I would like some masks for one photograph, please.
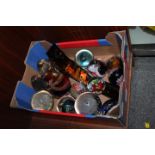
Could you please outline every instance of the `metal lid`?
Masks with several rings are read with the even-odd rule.
[[[108,100],[103,103],[103,105],[99,106],[98,112],[103,115],[106,115],[112,108],[118,104],[119,103],[115,100],[111,99]]]
[[[78,65],[82,67],[87,67],[93,59],[93,55],[92,52],[86,49],[81,49],[83,50],[78,51],[75,56],[75,60]]]
[[[75,102],[74,98],[73,98],[70,96],[65,96],[61,98],[58,100],[57,109],[57,111],[61,112],[74,113],[75,113],[75,109],[74,106]]]
[[[44,90],[40,91],[34,94],[32,97],[31,103],[32,109],[37,110],[49,110],[53,108],[53,104],[54,104],[53,100],[53,96],[47,91]]]
[[[98,106],[101,104],[101,100],[100,99],[96,94],[90,92],[86,92],[84,93],[83,93],[80,95],[78,97],[75,101],[75,111],[79,114],[96,114],[98,110]]]

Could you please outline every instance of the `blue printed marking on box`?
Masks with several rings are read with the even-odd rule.
[[[25,61],[27,65],[28,65],[34,69],[34,70],[38,71],[38,69],[37,64],[39,60],[44,59],[48,59],[48,56],[46,54],[47,50],[38,42],[36,42],[30,50],[27,56]]]
[[[22,107],[20,108],[29,109],[31,110],[32,109],[31,106],[31,99],[34,93],[35,95],[36,91],[33,89],[29,87],[22,82],[19,82],[17,86],[15,94],[16,98],[19,108]]]
[[[86,118],[95,118],[97,116],[90,114],[85,115]]]
[[[111,46],[112,44],[105,39],[98,39],[98,42],[100,46]]]

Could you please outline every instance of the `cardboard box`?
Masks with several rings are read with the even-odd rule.
[[[120,31],[118,32],[111,32],[107,34],[106,39],[88,40],[80,41],[62,42],[57,44],[65,53],[68,57],[74,60],[74,56],[76,52],[84,48],[90,50],[94,54],[95,58],[104,61],[108,60],[110,57],[118,55],[121,56],[124,64],[124,77],[123,81],[120,86],[119,95],[118,106],[111,110],[108,115],[100,116],[101,118],[99,123],[104,123],[103,119],[110,122],[115,122],[119,124],[121,128],[126,128],[128,120],[128,114],[130,99],[130,83],[131,79],[132,59],[132,54],[129,48],[129,43],[127,38],[126,31]],[[51,44],[47,41],[33,41],[30,46],[25,62],[26,68],[22,80],[17,83],[16,87],[10,106],[14,108],[19,108],[34,112],[37,112],[52,115],[61,115],[65,117],[80,117],[82,120],[85,116],[87,118],[96,119],[94,115],[90,115],[76,114],[57,112],[56,106],[56,98],[54,101],[54,107],[52,111],[38,110],[32,110],[31,105],[31,99],[33,94],[37,92],[33,89],[30,81],[33,74],[34,76],[38,71],[37,67],[37,63],[40,59],[47,58],[46,52],[50,48]],[[102,95],[100,97],[102,101],[109,99]],[[114,123],[114,126],[111,125],[110,128],[116,127]],[[73,82],[75,80],[69,79]]]

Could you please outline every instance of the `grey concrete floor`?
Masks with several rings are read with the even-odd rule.
[[[144,124],[146,123],[144,122],[150,122],[150,124],[151,128],[155,128],[155,57],[136,57],[134,58],[135,64],[133,68],[133,74],[131,84],[132,82],[131,89],[131,102],[129,112],[129,126],[127,126],[131,129],[133,128],[140,129],[145,128]]]

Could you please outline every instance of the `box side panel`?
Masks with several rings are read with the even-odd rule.
[[[96,39],[92,40],[87,40],[77,41],[63,42],[57,43],[57,45],[61,48],[65,49],[66,48],[79,48],[83,47],[83,48],[87,47],[91,47],[104,46],[111,46],[111,43],[105,39]]]
[[[130,50],[129,45],[130,47],[127,37],[125,30],[123,33],[122,31],[118,34],[118,38],[121,38],[122,39],[121,52],[121,56],[124,62],[124,80],[122,84],[122,97],[120,103],[121,101],[121,110],[123,115],[120,118],[120,119],[125,126],[127,126],[128,120],[129,101],[130,99],[130,90],[131,78],[132,62],[132,52]]]

